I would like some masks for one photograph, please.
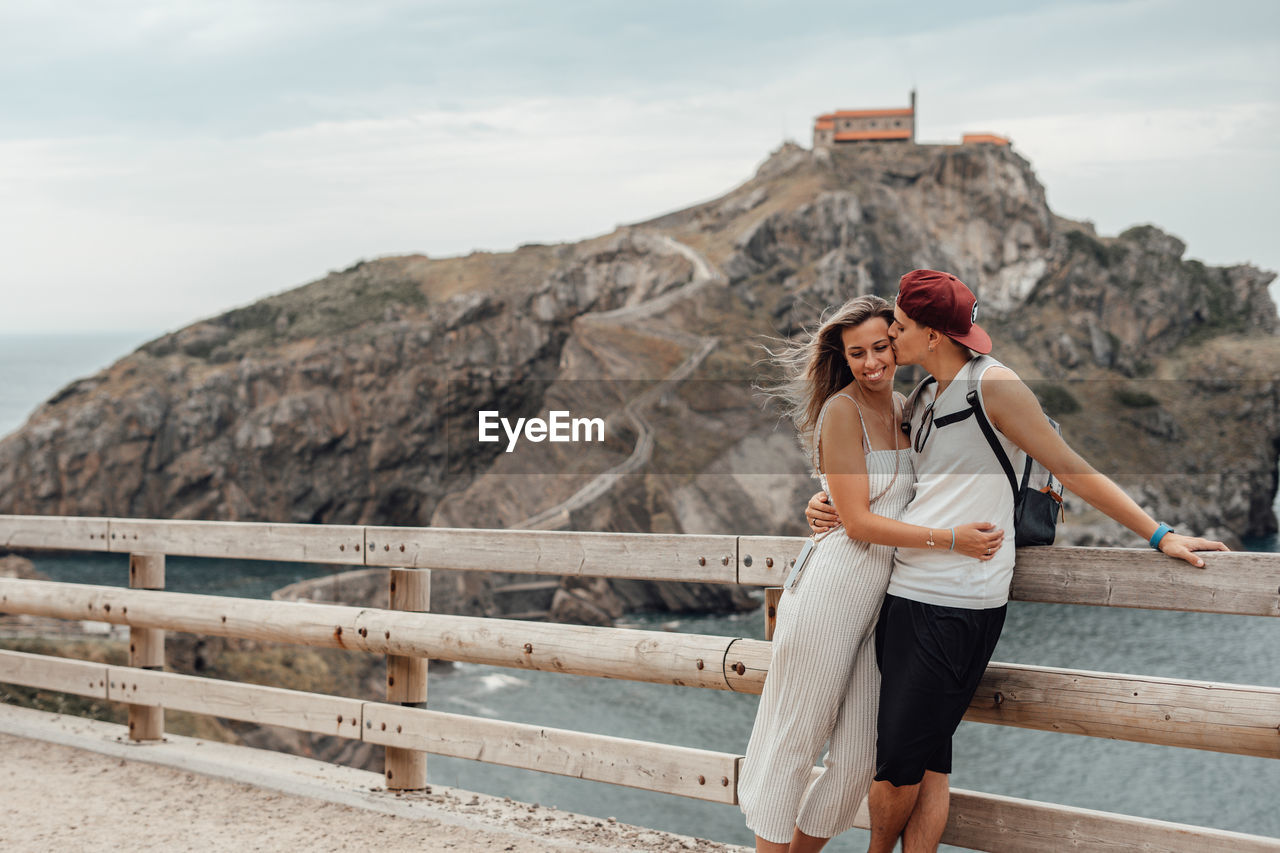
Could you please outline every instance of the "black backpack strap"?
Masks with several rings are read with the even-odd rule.
[[[977,388],[967,392],[966,399],[970,405],[983,434],[994,453],[1009,481],[1013,493],[1015,504],[1017,503],[1019,491],[1017,479],[1011,462],[1001,446],[993,428],[988,419],[981,405]]]
[[[928,385],[936,380],[932,375],[928,375],[919,382],[905,400],[902,412],[902,421],[899,428],[909,440],[911,436],[911,424],[915,406],[921,394]]]

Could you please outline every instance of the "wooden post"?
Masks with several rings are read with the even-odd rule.
[[[765,626],[765,639],[771,641],[776,629],[778,605],[783,591],[783,587],[765,587],[765,596],[766,617]]]
[[[130,665],[149,670],[163,671],[165,663],[165,633],[164,629],[130,627]],[[164,707],[130,704],[128,708],[128,720],[129,738],[133,741],[162,741],[164,732]],[[130,555],[129,584],[131,588],[140,589],[163,590],[165,586],[165,556],[161,554],[145,554],[135,553]]]
[[[408,707],[426,708],[428,662],[427,658],[387,655],[387,701]],[[430,603],[430,570],[404,569],[392,568],[389,573],[389,609],[419,612],[428,612]],[[426,764],[427,752],[418,750],[387,746],[385,752],[385,777],[388,790],[421,790],[427,786]]]

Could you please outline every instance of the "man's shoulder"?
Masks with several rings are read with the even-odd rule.
[[[979,378],[979,384],[984,398],[992,393],[1010,390],[1017,385],[1023,384],[1016,372],[1002,363],[993,360],[990,364],[982,368]]]
[[[998,381],[1014,379],[1019,379],[1018,374],[1006,365],[988,356],[989,357],[985,357],[986,364],[980,366],[981,373],[979,374],[984,387],[988,381]]]

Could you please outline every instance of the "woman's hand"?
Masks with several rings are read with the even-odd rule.
[[[805,511],[806,518],[810,528],[815,533],[820,533],[835,527],[840,523],[839,517],[825,492],[819,491],[811,497]]]
[[[1168,556],[1185,561],[1198,568],[1204,568],[1205,562],[1192,552],[1197,551],[1229,551],[1230,549],[1222,542],[1168,532],[1159,541],[1159,550]]]
[[[963,524],[955,527],[955,550],[965,556],[984,561],[990,560],[1003,544],[1004,531],[989,522]]]

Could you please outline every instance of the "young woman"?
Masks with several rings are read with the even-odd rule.
[[[843,518],[843,528],[820,540],[798,580],[780,599],[770,667],[744,763],[738,791],[747,826],[756,834],[757,851],[819,851],[829,838],[852,826],[856,812],[872,781],[879,682],[873,639],[874,627],[889,579],[894,546],[942,548],[976,560],[989,560],[1002,544],[1004,532],[985,522],[933,529],[896,521],[912,496],[914,479],[907,444],[898,429],[902,400],[892,389],[896,365],[888,333],[894,311],[882,298],[863,295],[843,305],[805,342],[789,345],[776,356],[787,374],[787,382],[772,391],[783,399],[812,452],[813,467]],[[811,787],[809,782],[816,757],[829,741],[823,773]]]

